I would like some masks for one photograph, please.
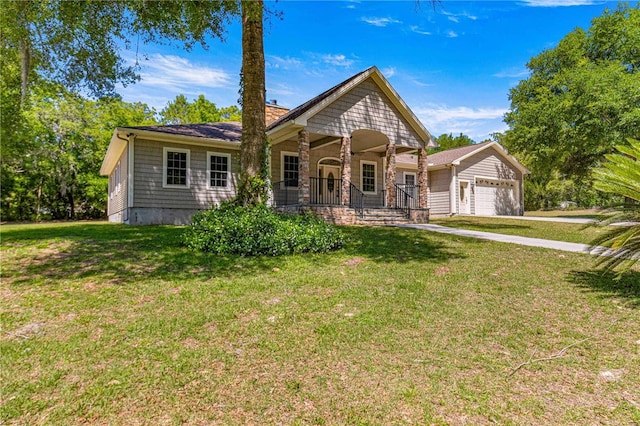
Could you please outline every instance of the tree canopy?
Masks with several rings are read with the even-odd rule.
[[[474,141],[468,136],[461,133],[457,136],[454,137],[452,133],[447,134],[442,134],[436,138],[436,142],[437,142],[439,146],[434,152],[436,152],[450,149],[474,144]]]
[[[207,123],[227,121],[241,121],[241,110],[236,106],[223,107],[219,109],[216,104],[206,99],[204,95],[199,95],[193,102],[189,102],[185,95],[180,94],[172,101],[168,103],[164,109],[160,111],[160,120],[162,124],[180,124]]]
[[[543,52],[529,61],[530,76],[510,91],[511,107],[504,120],[510,125],[505,141],[511,151],[519,153],[529,168],[541,175],[557,174],[564,178],[589,180],[592,169],[600,164],[607,154],[630,137],[638,137],[640,131],[640,7],[621,4],[614,10],[606,10],[603,15],[592,20],[589,30],[576,29],[563,38],[556,47]]]

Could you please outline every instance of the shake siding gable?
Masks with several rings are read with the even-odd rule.
[[[311,132],[329,135],[351,135],[354,130],[366,129],[378,131],[384,134],[389,138],[390,142],[400,146],[407,146],[419,149],[422,146],[418,137],[407,122],[393,105],[388,97],[378,89],[377,85],[369,79],[365,81],[316,114],[308,120],[306,129]]]
[[[212,205],[231,198],[235,195],[239,165],[239,153],[233,150],[213,148],[202,146],[186,145],[153,141],[142,139],[136,139],[135,147],[134,182],[134,208],[206,209]],[[189,149],[190,154],[189,174],[190,172],[189,188],[183,188],[163,187],[163,156],[164,148]],[[208,188],[207,163],[207,152],[217,152],[223,154],[231,154],[229,187],[225,188]]]

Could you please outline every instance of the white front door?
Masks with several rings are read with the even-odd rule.
[[[459,214],[470,214],[469,190],[469,181],[459,181]]]

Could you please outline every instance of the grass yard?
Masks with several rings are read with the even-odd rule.
[[[1,227],[1,424],[456,424],[640,424],[640,269],[625,274],[619,281],[591,270],[592,259],[588,256],[429,233],[414,229],[346,227],[347,247],[331,254],[262,258],[219,257],[190,252],[178,246],[181,227],[132,227],[102,223],[15,225]]]
[[[606,227],[589,226],[582,224],[551,222],[517,219],[513,219],[469,216],[453,216],[455,217],[440,218],[431,220],[431,223],[437,224],[454,228],[458,228],[511,235],[587,244],[590,244],[593,240],[607,229]]]
[[[526,211],[524,216],[545,217],[558,217],[575,218],[596,219],[603,210],[593,209],[576,209],[572,210],[569,209],[565,210],[546,210]]]

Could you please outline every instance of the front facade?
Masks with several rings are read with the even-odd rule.
[[[426,149],[435,145],[429,133],[402,100],[375,66],[356,75],[291,111],[275,105],[267,107],[267,133],[271,143],[270,163],[273,190],[271,202],[274,207],[284,210],[314,210],[334,223],[356,223],[358,217],[363,218],[366,208],[401,210],[410,221],[426,221],[428,217]],[[189,224],[192,214],[235,196],[239,170],[241,123],[211,123],[194,125],[123,127],[115,130],[101,169],[101,174],[109,176],[108,216],[110,221],[132,224]],[[406,152],[416,152],[420,167],[406,183],[396,172],[396,156]]]
[[[390,221],[426,222],[430,214],[522,214],[522,177],[527,171],[497,144],[480,144],[449,158],[441,153],[427,156],[427,149],[437,146],[429,133],[375,66],[352,77],[291,111],[274,104],[267,105],[266,118],[269,141],[272,191],[270,202],[273,207],[285,211],[313,210],[330,222],[344,224],[363,223],[367,216],[379,217],[381,211],[390,216]],[[189,125],[122,127],[115,130],[101,169],[101,174],[109,176],[108,216],[110,221],[131,224],[188,224],[194,213],[235,197],[240,169],[241,123],[210,123]]]

